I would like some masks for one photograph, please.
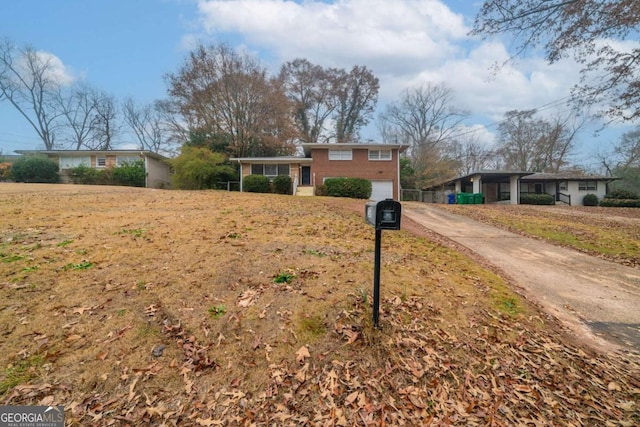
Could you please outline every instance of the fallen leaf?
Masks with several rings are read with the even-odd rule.
[[[296,361],[299,363],[304,363],[305,359],[310,357],[310,355],[309,351],[306,346],[302,346],[296,353]]]

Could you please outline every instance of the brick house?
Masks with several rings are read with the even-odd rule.
[[[145,183],[147,188],[168,188],[170,184],[170,167],[165,156],[149,151],[142,150],[23,150],[17,150],[16,153],[23,155],[44,155],[58,163],[60,172],[60,178],[62,183],[71,183],[71,178],[69,174],[69,170],[80,165],[84,165],[92,168],[103,169],[119,166],[127,162],[140,161],[144,161],[145,169],[147,173]]]
[[[292,178],[294,195],[314,195],[316,186],[323,183],[328,178],[337,178],[354,177],[367,179],[372,182],[372,200],[381,200],[387,198],[400,199],[400,170],[399,161],[400,155],[407,147],[406,145],[392,144],[324,144],[318,143],[314,144],[302,144],[302,151],[305,156],[289,157],[245,158],[231,158],[240,165],[241,190],[244,177],[253,174],[265,175],[271,178],[284,174]]]

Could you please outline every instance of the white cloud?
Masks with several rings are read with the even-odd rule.
[[[33,72],[39,73],[44,71],[43,76],[52,84],[64,86],[72,84],[77,79],[70,67],[66,66],[60,58],[51,53],[43,51],[30,51],[18,59],[18,67],[20,74],[23,78],[30,79],[33,77]]]
[[[494,123],[502,120],[506,111],[537,108],[567,98],[571,89],[579,80],[579,64],[569,59],[550,65],[540,56],[512,62],[505,46],[499,42],[483,42],[467,37],[469,29],[465,24],[474,18],[452,12],[444,0],[297,0],[198,0],[202,28],[208,36],[217,39],[228,39],[271,60],[274,71],[283,63],[301,57],[319,65],[350,69],[354,65],[367,65],[380,80],[379,111],[389,102],[396,99],[403,89],[429,83],[443,83],[455,91],[455,106],[470,112],[473,118],[468,123]],[[480,139],[488,143],[493,140],[491,133],[496,129],[479,126]],[[377,138],[372,133],[373,123],[365,132],[366,137]]]

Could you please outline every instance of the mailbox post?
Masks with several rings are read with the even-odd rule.
[[[367,222],[375,227],[375,238],[373,300],[373,323],[375,328],[379,328],[379,310],[380,288],[380,271],[381,249],[381,242],[382,230],[400,230],[401,208],[401,204],[391,199],[387,199],[379,202],[370,202],[365,205],[365,218]]]

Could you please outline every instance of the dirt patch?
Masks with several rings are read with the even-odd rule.
[[[421,425],[518,424],[525,420],[540,424],[567,425],[578,418],[585,425],[613,422],[636,426],[640,421],[637,394],[640,371],[635,361],[614,355],[598,354],[568,342],[557,323],[510,289],[509,284],[471,258],[424,235],[416,236],[406,231],[383,233],[381,331],[371,328],[371,289],[374,233],[362,218],[363,207],[352,211],[354,201],[220,192],[185,192],[108,187],[0,185],[0,190],[0,333],[3,349],[0,359],[3,404],[62,404],[69,425],[357,425]]]

